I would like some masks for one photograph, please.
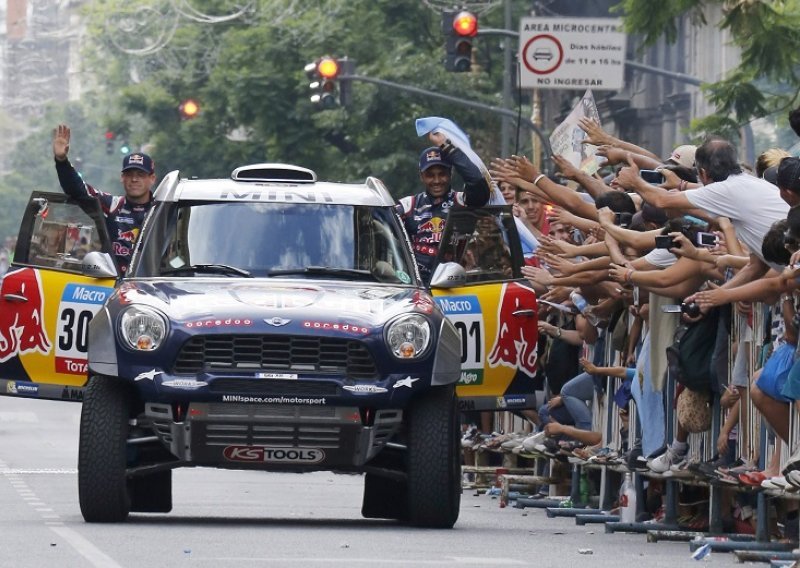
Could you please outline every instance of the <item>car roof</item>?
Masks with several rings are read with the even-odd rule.
[[[381,206],[395,206],[395,201],[383,183],[375,177],[368,177],[363,184],[318,181],[314,172],[302,167],[286,164],[265,163],[244,166],[234,169],[230,178],[210,179],[191,179],[181,178],[178,169],[166,175],[154,192],[155,201],[184,201],[188,200],[230,202],[278,202]]]

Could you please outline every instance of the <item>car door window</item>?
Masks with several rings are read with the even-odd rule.
[[[37,193],[32,196],[24,217],[15,255],[15,264],[27,265],[79,273],[82,261],[86,254],[93,251],[108,252],[108,240],[102,214],[96,202],[78,202],[57,194]]]
[[[438,262],[456,262],[462,265],[466,271],[467,284],[520,278],[521,252],[511,211],[509,207],[488,207],[479,209],[464,209],[450,210],[440,247]]]

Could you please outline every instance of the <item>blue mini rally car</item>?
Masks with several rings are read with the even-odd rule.
[[[484,242],[488,231],[515,265],[522,259],[509,209],[460,213],[443,233],[442,259],[429,288],[422,283],[394,200],[380,180],[369,178],[362,185],[319,182],[312,170],[281,164],[259,164],[236,169],[228,179],[183,179],[177,171],[167,175],[155,190],[155,203],[136,241],[129,272],[120,281],[100,209],[92,202],[76,202],[60,194],[34,193],[24,216],[12,270],[0,282],[0,387],[5,395],[82,401],[78,470],[80,511],[88,522],[123,522],[131,512],[169,512],[172,507],[172,469],[193,466],[299,472],[322,470],[364,474],[363,516],[397,519],[419,526],[452,527],[458,518],[461,488],[457,382],[475,408],[525,407],[527,398],[509,391],[509,385],[528,382],[535,369],[536,301],[517,272],[494,261],[482,264],[472,242]]]

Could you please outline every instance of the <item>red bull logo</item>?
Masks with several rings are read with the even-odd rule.
[[[135,241],[138,236],[139,232],[139,228],[133,228],[130,230],[124,231],[118,230],[118,240],[123,240],[127,241],[131,243],[135,242]]]
[[[489,356],[489,363],[492,368],[501,365],[513,368],[518,368],[530,377],[536,374],[538,330],[536,316],[529,317],[512,315],[515,311],[523,309],[536,309],[536,296],[534,290],[515,282],[504,284],[501,293],[498,311],[498,334]]]
[[[52,348],[43,323],[44,300],[39,272],[31,268],[24,268],[7,274],[3,280],[0,289],[0,356],[0,362],[4,362],[17,355],[33,351],[37,351],[46,355]]]
[[[422,223],[418,227],[418,233],[429,232],[440,237],[442,231],[443,231],[445,223],[444,219],[438,217],[434,217]]]

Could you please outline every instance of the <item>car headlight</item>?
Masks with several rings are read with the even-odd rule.
[[[393,321],[388,327],[386,333],[386,341],[393,355],[400,359],[411,359],[419,357],[426,351],[430,341],[431,333],[430,325],[427,319],[421,315],[409,314]]]
[[[131,306],[120,317],[120,331],[122,337],[131,349],[139,351],[152,351],[158,349],[166,336],[168,328],[166,318],[156,310],[145,306]]]

